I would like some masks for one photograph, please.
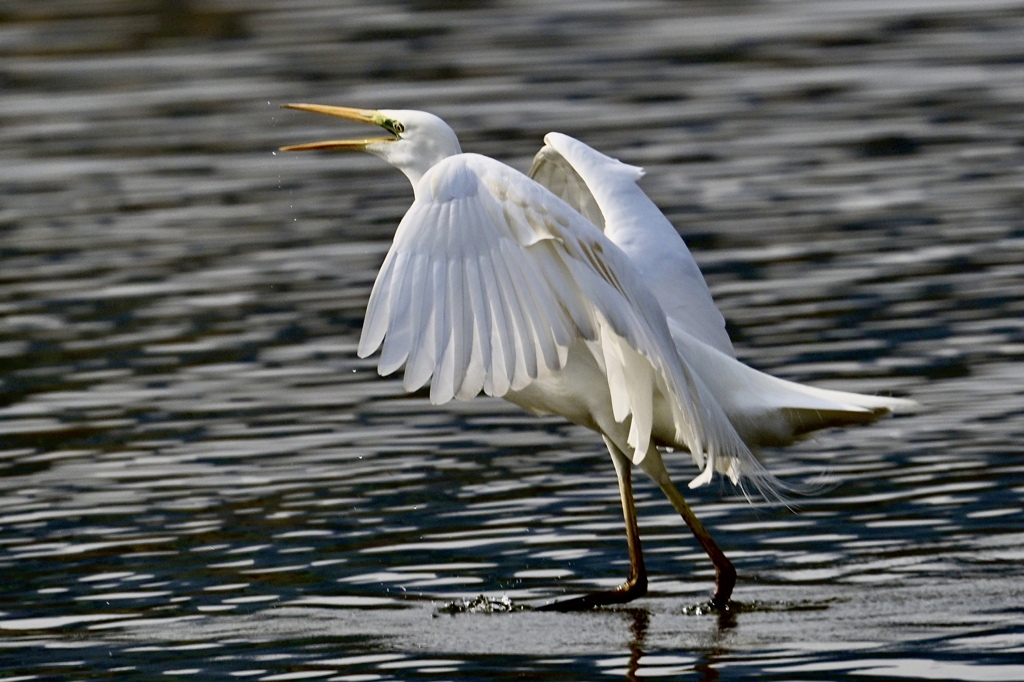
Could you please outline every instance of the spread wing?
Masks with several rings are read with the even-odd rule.
[[[545,138],[545,145],[536,155],[529,175],[575,208],[603,231],[607,237],[624,251],[638,269],[645,273],[645,279],[671,322],[701,341],[733,357],[734,351],[725,328],[725,320],[715,304],[701,272],[685,243],[668,220],[637,184],[643,173],[642,169],[624,164],[595,150],[582,142],[561,133],[549,133]]]
[[[605,226],[605,218],[590,188],[566,157],[548,142],[546,137],[546,144],[536,153],[528,176],[548,189],[575,209],[597,227],[603,230]]]
[[[475,397],[480,391],[499,397],[522,388],[565,367],[569,346],[582,338],[606,372],[608,385],[577,390],[609,390],[615,419],[621,422],[632,415],[629,438],[635,461],[640,461],[649,448],[653,417],[652,402],[660,393],[670,405],[678,443],[685,443],[699,464],[717,451],[726,456],[748,452],[721,412],[701,404],[705,390],[676,352],[663,310],[629,259],[598,229],[546,189],[515,170],[483,156],[463,154],[442,161],[425,174],[416,188],[416,199],[399,226],[371,294],[358,352],[364,358],[383,345],[378,371],[385,376],[405,365],[405,389],[414,391],[430,381],[430,399],[435,403]]]

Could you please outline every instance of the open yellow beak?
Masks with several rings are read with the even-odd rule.
[[[325,105],[299,103],[284,104],[281,108],[286,108],[324,114],[350,120],[382,126],[386,118],[377,111]],[[395,141],[398,137],[392,136],[344,140],[331,140],[280,147],[280,151],[340,150],[352,150],[363,151],[369,144]]]

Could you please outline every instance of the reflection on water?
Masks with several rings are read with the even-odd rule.
[[[559,6],[481,3],[470,9],[417,4],[98,2],[80,6],[51,2],[0,4],[0,150],[0,559],[0,674],[9,678],[176,676],[345,680],[677,677],[687,679],[1021,679],[1024,628],[1019,570],[1024,542],[1022,427],[1024,225],[1021,221],[1024,3],[1000,0],[961,4],[768,2]],[[767,458],[779,476],[826,485],[792,510],[749,505],[728,486],[693,492],[692,501],[741,572],[732,612],[703,615],[712,579],[711,567],[660,492],[638,480],[637,497],[651,580],[650,595],[628,607],[575,615],[516,608],[445,612],[450,603],[531,604],[619,583],[628,569],[614,474],[599,440],[584,430],[486,399],[436,409],[354,355],[368,289],[411,194],[403,178],[371,157],[274,155],[279,144],[322,137],[324,123],[278,110],[278,102],[303,101],[430,109],[452,121],[466,147],[525,168],[547,130],[562,130],[649,170],[643,185],[687,236],[746,361],[782,376],[842,389],[914,395],[928,411],[863,429],[829,433]],[[675,458],[679,481],[693,476],[688,458]]]

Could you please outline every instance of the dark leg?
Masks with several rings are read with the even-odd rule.
[[[728,603],[736,582],[736,571],[731,562],[717,545],[699,520],[689,507],[681,494],[669,477],[660,456],[656,449],[652,447],[641,464],[645,472],[656,482],[690,529],[715,566],[716,572],[715,592],[711,603],[717,608],[724,608]]]
[[[625,523],[630,561],[630,569],[629,576],[623,584],[611,590],[592,593],[583,596],[543,605],[537,610],[552,611],[572,611],[583,610],[606,605],[626,603],[647,593],[648,583],[643,558],[631,482],[631,461],[609,441],[605,439],[614,464],[618,480],[621,502]]]

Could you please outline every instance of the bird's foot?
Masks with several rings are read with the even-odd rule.
[[[737,574],[733,564],[723,557],[724,561],[716,566],[716,572],[715,591],[711,601],[712,606],[718,610],[723,610],[727,608],[737,579]]]
[[[647,590],[647,579],[643,578],[632,578],[615,589],[596,592],[560,601],[552,602],[540,606],[535,610],[542,611],[566,612],[587,610],[603,606],[627,603],[646,594]]]

